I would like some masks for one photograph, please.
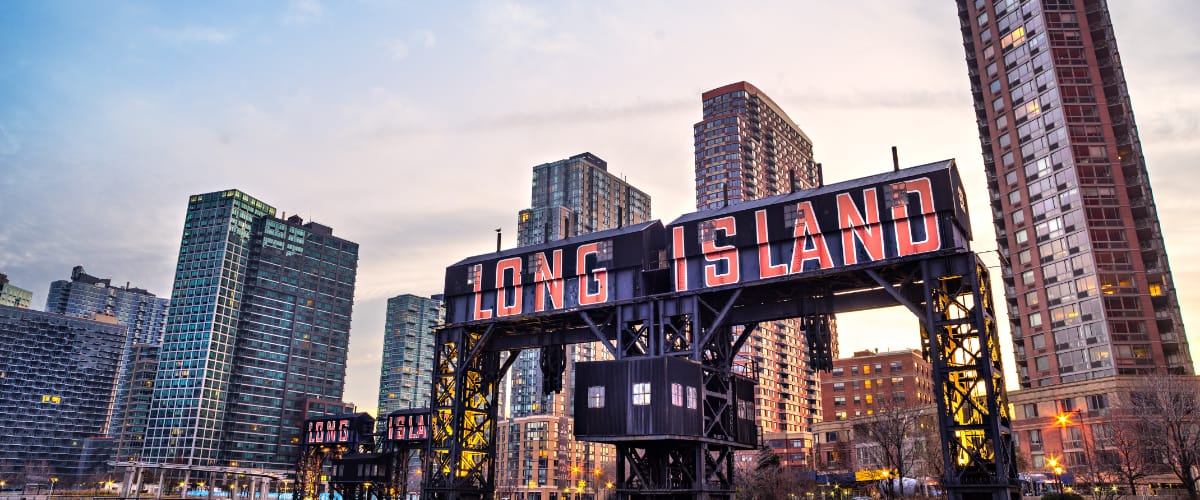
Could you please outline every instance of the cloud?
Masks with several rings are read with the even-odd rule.
[[[544,53],[567,53],[575,51],[578,47],[578,42],[570,32],[552,30],[555,25],[548,21],[542,12],[531,6],[510,2],[487,2],[482,12],[483,29],[485,36],[491,39],[493,45],[503,49],[515,51],[530,51]]]
[[[413,33],[412,38],[418,41],[423,48],[432,48],[436,43],[436,39],[434,33],[428,30],[419,30]]]
[[[323,15],[323,8],[321,4],[318,0],[293,0],[285,13],[282,20],[284,24],[294,26],[301,26],[311,24],[319,21]]]
[[[389,44],[388,49],[391,56],[394,60],[402,60],[408,57],[410,53],[410,49],[407,43],[402,40],[394,40]]]
[[[428,49],[433,47],[436,43],[436,38],[432,31],[426,30],[418,30],[411,33],[406,37],[399,37],[387,43],[386,47],[393,60],[404,60],[411,54],[413,48],[419,48]]]
[[[195,26],[189,26],[184,28],[174,29],[167,29],[159,28],[154,30],[155,34],[160,38],[172,43],[189,44],[195,43],[204,44],[224,44],[232,40],[235,35],[231,30],[225,30],[211,27]]]

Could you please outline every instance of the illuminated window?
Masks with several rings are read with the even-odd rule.
[[[862,368],[862,373],[865,374],[869,374],[871,373],[871,369],[869,365],[863,365]]]
[[[1149,291],[1151,296],[1159,297],[1163,295],[1163,288],[1161,284],[1153,283],[1149,285]]]
[[[689,386],[687,389],[687,409],[697,409],[698,405],[697,388]]]
[[[1026,103],[1025,108],[1028,117],[1031,118],[1036,117],[1040,112],[1040,106],[1037,100]]]
[[[1003,49],[1019,46],[1025,42],[1025,31],[1023,27],[1018,27],[1007,35],[1001,38],[1001,45]]]
[[[683,393],[682,386],[677,383],[671,383],[671,401],[673,406],[682,407],[683,405]]]
[[[605,388],[602,386],[592,386],[588,388],[588,408],[603,408],[605,405]]]
[[[646,383],[635,383],[633,386],[633,404],[638,406],[649,405],[651,401],[650,385],[647,381]]]

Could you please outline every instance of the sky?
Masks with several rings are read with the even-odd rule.
[[[238,188],[282,210],[332,227],[336,235],[361,244],[345,398],[367,412],[376,409],[386,299],[402,293],[439,294],[447,264],[494,249],[494,228],[503,228],[506,248],[514,244],[517,212],[530,204],[531,166],[589,151],[608,161],[609,169],[652,196],[652,215],[667,222],[694,209],[692,125],[701,119],[701,92],[729,83],[747,80],[769,94],[810,137],[828,183],[888,171],[894,145],[905,167],[955,157],[968,190],[977,252],[996,249],[955,3],[949,0],[724,2],[706,1],[420,2],[299,0],[290,2],[150,2],[16,1],[0,2],[0,273],[35,293],[34,308],[43,308],[50,281],[69,278],[73,266],[169,297],[188,195]],[[1200,254],[1200,201],[1191,188],[1200,151],[1200,3],[1186,0],[1111,1],[1115,29],[1194,357],[1199,360]],[[916,318],[901,308],[839,316],[841,353],[920,346]],[[999,310],[1005,364],[1013,368],[1005,311]],[[984,260],[998,266],[995,253],[983,253]]]

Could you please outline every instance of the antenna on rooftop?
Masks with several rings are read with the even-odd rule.
[[[891,146],[891,150],[893,162],[894,172],[898,172],[900,169],[898,158],[898,150],[896,146]]]

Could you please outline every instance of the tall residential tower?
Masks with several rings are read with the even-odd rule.
[[[496,482],[499,496],[538,495],[542,498],[557,496],[565,487],[578,488],[582,479],[588,495],[596,494],[598,481],[616,460],[613,446],[574,440],[572,400],[575,362],[596,360],[606,352],[598,343],[570,345],[555,353],[564,357],[565,369],[561,380],[547,381],[542,372],[542,350],[523,350],[506,377],[502,392]],[[518,240],[521,247],[648,221],[650,216],[650,197],[607,170],[607,162],[590,153],[582,153],[565,159],[533,167],[532,206],[518,213]],[[547,383],[561,383],[561,391],[545,395],[542,388]]]
[[[1119,374],[1160,373],[1190,374],[1193,369],[1145,163],[1106,3],[1101,0],[1029,0],[1022,2],[958,1],[960,16],[999,248],[1005,259],[1004,280],[1022,387],[1039,387]]]
[[[102,434],[114,392],[118,365],[126,339],[125,328],[117,324],[111,316],[101,316],[97,321],[8,306],[0,306],[0,422],[0,468],[10,486],[17,486],[22,477],[25,484],[47,484],[53,476],[68,482],[83,474],[79,463],[88,439]]]
[[[1003,272],[1004,285],[1021,391],[1011,397],[1018,410],[1014,423],[1021,447],[1035,468],[1045,468],[1049,456],[1064,455],[1069,472],[1092,452],[1108,453],[1102,439],[1120,413],[1109,411],[1129,394],[1121,375],[1193,374],[1193,366],[1107,4],[1102,0],[957,0],[958,10]],[[1086,408],[1088,412],[1051,434],[1056,419]]]
[[[389,299],[387,305],[377,414],[380,422],[385,422],[385,416],[397,409],[431,408],[430,398],[434,353],[434,331],[444,320],[444,308],[440,295],[422,297],[410,294],[403,294]]]
[[[341,408],[359,245],[334,236],[331,228],[293,216],[285,219],[275,217],[276,209],[240,191],[228,190],[190,197],[184,227],[164,341],[161,350],[142,459],[147,461],[289,470],[294,467],[298,452],[301,425],[311,408]]]
[[[746,82],[738,82],[708,91],[702,94],[703,118],[694,127],[696,205],[699,210],[710,209],[821,186],[823,180],[822,168],[814,161],[812,142],[777,104],[756,87]],[[803,450],[812,446],[812,425],[820,419],[820,386],[816,370],[809,364],[809,352],[799,320],[784,320],[760,325],[739,354],[755,362],[758,382],[756,400],[759,425],[767,440],[798,441]]]
[[[92,319],[97,314],[112,316],[120,324],[126,327],[127,337],[118,367],[118,381],[110,418],[106,426],[108,437],[117,438],[127,424],[124,419],[129,396],[132,365],[149,350],[134,346],[157,346],[161,344],[166,324],[168,299],[157,297],[146,290],[129,286],[112,286],[111,278],[100,278],[87,274],[82,266],[77,266],[72,269],[70,280],[59,280],[51,282],[46,305],[47,312]],[[143,428],[146,421],[127,422],[132,427]]]

